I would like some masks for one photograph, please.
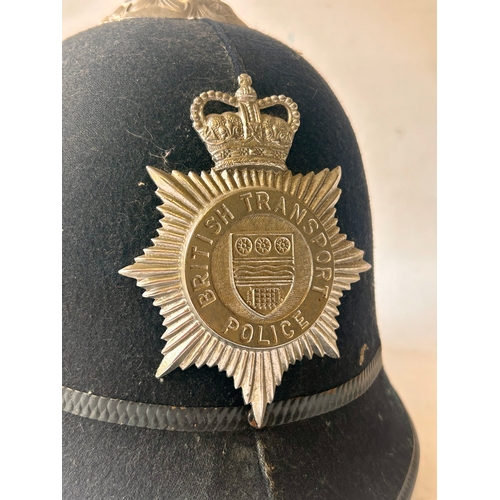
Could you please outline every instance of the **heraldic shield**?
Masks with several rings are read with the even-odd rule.
[[[280,306],[287,297],[293,285],[295,276],[294,243],[293,234],[272,234],[264,232],[253,234],[231,233],[230,255],[231,271],[230,275],[233,286],[239,297],[246,306],[255,312],[263,316],[268,315]]]

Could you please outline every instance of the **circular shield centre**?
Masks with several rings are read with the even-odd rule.
[[[272,348],[294,340],[314,324],[326,305],[334,277],[334,261],[329,239],[319,220],[309,208],[294,196],[272,189],[243,188],[220,198],[201,215],[194,227],[184,252],[183,275],[185,289],[202,323],[218,335],[238,345],[254,348]]]

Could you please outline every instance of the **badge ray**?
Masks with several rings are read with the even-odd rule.
[[[304,335],[298,338],[299,342],[301,345],[302,349],[301,349],[304,354],[308,359],[312,359],[313,353],[313,351],[308,339],[307,336]]]
[[[215,347],[215,348],[211,353],[206,362],[206,365],[210,367],[216,365],[221,356],[222,353],[226,346],[224,342],[218,342],[218,343]]]
[[[211,335],[210,339],[205,346],[205,347],[198,357],[195,361],[195,365],[198,369],[199,368],[204,365],[205,365],[208,358],[218,343],[218,339]]]
[[[314,353],[321,357],[325,356],[325,351],[320,340],[316,337],[316,333],[314,325],[307,333],[311,343],[312,348]]]
[[[151,167],[147,167],[147,170],[152,179],[159,188],[156,193],[167,205],[169,202],[186,209],[194,214],[197,213],[201,205],[192,198],[190,192],[177,184],[175,177],[157,169]]]
[[[302,350],[300,346],[300,336],[299,338],[295,340],[296,341],[290,343],[291,348],[294,350],[295,361],[293,362],[299,361],[304,356],[304,352]]]
[[[335,332],[335,328],[336,330],[339,326],[339,324],[336,320],[335,317],[331,315],[327,312],[325,312],[324,319],[328,321],[326,323],[326,327],[329,333],[330,338],[334,339],[335,341],[337,340],[337,336]]]
[[[211,175],[204,171],[201,174],[201,179],[205,184],[210,191],[212,195],[212,197],[215,197],[221,194],[222,194],[222,192],[216,183]]]
[[[270,170],[264,172],[267,178],[265,182],[266,182],[267,185],[274,185],[275,183],[275,176],[277,175],[274,171]]]
[[[300,186],[303,176],[302,174],[296,174],[298,175],[292,177],[291,180],[289,194],[293,196],[295,196],[298,188]]]
[[[158,244],[154,241],[160,241],[164,238],[169,238],[164,240],[162,240],[166,243],[173,245],[178,245],[180,251],[184,239],[174,234],[170,234],[167,229],[163,228],[165,227],[161,227],[157,229],[157,231],[159,237],[152,240],[155,245]]]
[[[325,169],[312,177],[309,188],[305,194],[302,198],[305,204],[309,204],[312,198],[316,196],[323,183],[325,178],[329,174],[329,170]]]
[[[182,362],[189,353],[197,340],[197,336],[191,334],[176,343],[163,350],[164,357],[156,373],[156,377],[160,378],[166,375],[175,369],[179,367]]]
[[[252,182],[248,169],[244,169],[243,171],[240,171],[241,179],[242,177],[243,186],[248,186],[252,185]]]
[[[189,316],[185,315],[179,318],[175,323],[171,323],[169,327],[163,334],[161,337],[163,340],[168,341],[179,336],[182,336],[185,331],[191,331],[193,324]],[[194,325],[197,326],[197,324]]]
[[[288,192],[292,181],[293,175],[291,171],[287,170],[286,172],[282,174],[283,176],[283,185],[282,189],[284,192]]]
[[[340,195],[340,191],[337,187],[341,177],[341,172],[340,167],[337,167],[331,171],[325,168],[326,178],[320,186],[318,192],[314,194],[314,199],[310,199],[305,203],[310,203],[311,209],[315,212],[320,204],[331,198],[331,202],[327,205],[335,205]]]
[[[228,361],[226,365],[227,369],[226,370],[228,377],[233,377],[233,376],[235,372],[240,355],[241,351],[237,349],[233,349],[231,357]]]
[[[172,217],[168,216],[162,220],[162,226],[163,226],[170,229],[175,228],[177,233],[183,235],[185,234],[190,225],[189,223],[184,223],[186,222],[182,219],[176,219]]]
[[[229,346],[226,346],[218,363],[218,365],[228,367],[229,365],[229,360],[232,358],[234,350],[229,348]],[[227,369],[226,372],[227,374]]]
[[[287,344],[284,346],[286,354],[287,354],[288,361],[288,365],[292,365],[296,363],[295,351],[292,346],[296,343],[294,342],[290,342],[292,343]]]
[[[160,313],[163,317],[170,311],[172,302],[183,297],[181,292],[177,290],[176,290],[164,295],[160,298],[159,298],[154,301],[154,305],[160,307]],[[167,303],[167,306],[161,307],[163,303]]]
[[[338,265],[339,269],[346,269],[345,265],[348,265],[347,269],[353,269],[348,263],[352,263],[361,262],[363,255],[363,251],[353,248],[348,251],[349,252],[345,251],[337,253],[334,255],[335,261]]]
[[[230,175],[228,171],[221,171],[221,176],[227,188],[227,191],[233,191],[238,189],[238,187],[235,181],[234,180],[233,175]]]
[[[157,296],[153,302],[154,305],[160,307],[160,314],[163,316],[168,311],[170,302],[182,296],[182,292],[176,289],[168,288],[166,287],[162,289],[162,295]],[[147,291],[142,295],[145,297],[149,297],[149,295],[146,295]],[[167,309],[164,308],[165,304],[167,304]]]
[[[196,187],[202,194],[206,200],[207,201],[213,200],[213,196],[210,190],[209,186],[206,185],[200,177],[192,172],[188,172],[188,176]]]
[[[206,349],[209,342],[211,338],[210,332],[205,332],[199,336],[198,342],[192,347],[190,351],[182,362],[179,366],[183,371],[195,363],[196,359],[198,359],[204,349]]]
[[[316,336],[321,343],[324,350],[327,355],[333,358],[337,358],[340,356],[336,342],[336,339],[330,337],[328,331],[324,331],[321,325],[317,324],[314,328],[314,332]]]
[[[166,241],[162,238],[155,237],[151,240],[155,246],[144,250],[152,250],[157,248],[163,250],[168,250],[175,253],[178,257],[181,249],[181,245],[177,242],[173,241]]]
[[[270,351],[264,351],[260,354],[262,354],[264,373],[271,375],[264,377],[266,383],[266,390],[267,400],[266,405],[274,399],[274,394],[276,385],[274,383],[274,371],[271,359]]]
[[[184,217],[193,218],[197,215],[197,210],[189,205],[183,202],[183,200],[177,200],[167,195],[164,191],[159,189],[156,193],[160,198],[164,204],[157,208],[161,213],[170,215],[175,216],[173,215],[179,211],[185,211]]]
[[[191,343],[197,340],[197,333],[203,332],[200,326],[195,324],[188,324],[186,327],[173,336],[169,336],[168,341],[162,350],[162,354],[166,356],[171,352],[176,350],[179,345],[184,343],[188,341]],[[189,353],[189,349],[185,349],[182,354],[186,355]]]
[[[244,182],[243,180],[241,171],[237,170],[235,170],[234,173],[234,180],[236,184],[237,187],[239,188],[244,186]]]
[[[162,189],[157,190],[157,194],[167,207],[171,204],[174,206],[186,211],[188,214],[195,215],[198,213],[200,207],[198,203],[191,199],[188,192],[185,193],[185,198],[175,198],[172,193],[176,193],[175,186],[169,186],[169,192]]]
[[[275,179],[274,181],[276,189],[281,191],[282,189],[284,176],[285,174],[285,173],[281,171],[276,173]]]
[[[131,274],[144,273],[148,273],[148,277],[155,276],[165,276],[165,274],[170,272],[175,273],[175,268],[168,266],[168,262],[163,266],[157,262],[142,262],[141,260],[137,260],[133,271],[127,274],[131,278]]]
[[[332,233],[332,237],[339,232],[340,228],[337,226],[338,220],[335,216],[335,210],[332,210],[332,212],[326,216],[322,216],[323,225],[324,227],[327,231]]]
[[[146,264],[153,266],[156,264],[161,267],[175,271],[176,267],[176,263],[178,262],[178,257],[175,256],[166,252],[157,252],[156,254],[152,254],[152,252],[148,252],[146,255],[138,257],[136,261],[137,263]]]
[[[145,250],[145,256],[140,256],[136,258],[137,262],[145,261],[148,259],[152,259],[159,258],[163,261],[175,262],[179,260],[179,256],[178,252],[174,252],[168,249],[160,247],[152,247]],[[140,260],[139,257],[144,257]]]
[[[156,300],[160,298],[163,294],[169,294],[173,291],[179,290],[177,281],[178,275],[174,274],[167,276],[161,276],[154,279],[143,279],[139,280],[137,285],[148,289],[143,293],[143,297],[152,298]]]
[[[243,368],[243,375],[240,386],[242,390],[243,396],[245,403],[252,401],[251,395],[255,370],[255,362],[256,352],[252,351],[248,351],[247,360],[246,364]],[[252,406],[253,408],[253,401]]]
[[[337,188],[334,192],[323,201],[315,210],[316,215],[321,218],[326,218],[330,216],[335,214],[336,210],[335,205],[340,197],[341,193],[341,190]]]
[[[213,178],[217,186],[220,190],[222,194],[224,194],[229,191],[223,179],[219,173],[217,172],[212,171],[210,174]]]
[[[339,312],[336,306],[336,303],[330,299],[324,309],[325,313],[329,315],[332,319],[339,315]]]
[[[327,228],[324,226],[328,237],[330,241],[331,242],[339,232],[340,229],[339,228],[336,224],[337,223],[337,219],[333,219],[333,222],[331,226]]]
[[[169,327],[171,324],[175,328],[178,324],[187,322],[192,320],[190,312],[189,307],[184,307],[177,309],[174,313],[170,314],[170,310],[168,318],[166,317],[162,324],[164,326]],[[164,333],[167,335],[170,335],[168,330]]]
[[[169,182],[171,187],[175,189],[178,195],[182,193],[183,198],[187,199],[194,207],[199,208],[205,205],[206,201],[200,194],[192,182],[190,176],[174,170],[170,174]]]
[[[282,376],[284,372],[281,367],[279,355],[279,351],[274,350],[272,351],[268,351],[270,352],[271,362],[273,370],[274,381],[274,385],[277,386],[281,384]]]
[[[171,175],[175,178],[178,183],[183,184],[183,187],[188,189],[187,190],[191,196],[200,206],[204,206],[207,202],[211,200],[210,195],[206,196],[206,190],[200,190],[198,186],[194,181],[194,179],[199,177],[192,174],[192,172],[187,176],[177,171],[172,171]]]
[[[190,311],[189,307],[185,298],[185,297],[180,298],[182,299],[176,300],[172,300],[169,306],[164,315],[164,317],[169,323],[172,323],[184,313]]]
[[[266,175],[266,171],[261,169],[259,170],[257,170],[257,176],[260,186],[266,186],[266,180],[265,182]]]
[[[304,201],[303,199],[306,192],[309,187],[311,180],[315,174],[312,172],[308,172],[302,179],[298,189],[297,195],[296,195],[299,200]]]
[[[371,268],[363,259],[363,252],[355,248],[340,231],[335,217],[336,205],[341,193],[338,187],[341,176],[340,166],[332,170],[325,169],[317,174],[293,175],[290,171],[278,172],[267,170],[246,169],[196,174],[191,171],[188,175],[175,171],[169,173],[147,166],[148,173],[158,187],[157,194],[163,203],[158,209],[162,215],[156,237],[152,239],[153,246],[145,250],[143,255],[135,259],[135,263],[119,271],[123,275],[136,279],[138,286],[145,288],[144,296],[152,298],[164,319],[166,330],[162,337],[167,342],[162,352],[164,356],[156,375],[162,377],[176,368],[186,369],[190,366],[216,366],[233,379],[235,388],[241,389],[245,403],[251,405],[257,428],[264,425],[267,405],[274,399],[275,391],[288,367],[305,356],[310,359],[313,355],[339,357],[336,334],[339,299],[352,283],[359,280],[359,273]],[[198,320],[185,298],[185,292],[181,283],[181,252],[191,228],[203,210],[222,195],[248,186],[276,189],[300,199],[322,223],[331,246],[334,260],[334,279],[326,306],[318,319],[299,337],[281,346],[257,351],[233,344],[223,339]]]
[[[180,237],[180,238],[184,238],[186,236],[187,232],[185,228],[179,227],[177,225],[173,224],[168,221],[163,220],[162,223],[162,227],[163,225],[164,229],[167,229],[170,234],[175,236],[176,235]]]
[[[271,363],[267,364],[263,352],[257,352],[255,356],[255,364],[252,375],[252,380],[249,387],[242,386],[243,394],[249,394],[248,398],[244,398],[247,404],[252,400],[252,410],[254,419],[258,423],[264,422],[266,408],[268,403],[272,401],[274,397],[275,387],[268,378],[269,378],[269,370],[272,374],[272,368]]]
[[[278,352],[279,361],[281,368],[281,372],[283,373],[288,369],[289,365],[289,360],[287,357],[286,349],[282,348],[284,349],[279,349]]]
[[[181,222],[185,224],[191,224],[192,219],[194,218],[194,214],[181,209],[179,206],[173,203],[165,203],[164,205],[160,205],[157,209],[164,217],[168,217],[173,220],[176,218]]]
[[[336,256],[345,251],[345,250],[349,250],[349,249],[354,247],[354,243],[347,240],[346,239],[346,235],[344,234],[337,234],[331,241],[333,254]]]
[[[247,364],[248,355],[249,351],[245,350],[242,350],[237,363],[237,370],[236,368],[233,376],[235,388],[240,388],[243,380],[243,376],[245,372],[245,368]]]
[[[320,329],[323,333],[324,332],[328,339],[332,340],[335,343],[337,336],[335,332],[331,327],[333,322],[336,329],[339,325],[335,319],[326,315],[319,318],[316,322],[316,327]]]

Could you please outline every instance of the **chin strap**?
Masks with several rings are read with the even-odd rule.
[[[111,423],[162,430],[203,432],[228,431],[247,429],[249,425],[256,426],[252,413],[248,406],[208,407],[186,407],[161,405],[129,401],[99,396],[62,386],[63,411],[87,418]],[[307,419],[333,411],[353,401],[367,391],[378,376],[382,367],[382,358],[380,348],[370,363],[362,372],[348,382],[324,392],[273,402],[267,406],[264,425],[275,426]]]

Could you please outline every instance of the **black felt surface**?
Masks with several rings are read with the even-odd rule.
[[[289,48],[253,30],[206,21],[133,19],[97,27],[68,39],[63,45],[63,385],[109,397],[163,404],[196,406],[242,404],[241,391],[234,389],[232,381],[215,368],[176,370],[161,382],[153,376],[162,358],[162,318],[150,299],[144,299],[134,280],[118,275],[118,270],[131,263],[154,238],[160,215],[156,208],[160,203],[145,168],[147,164],[167,170],[196,171],[211,170],[212,160],[192,127],[189,116],[190,103],[197,94],[211,89],[235,93],[238,75],[244,70],[252,76],[259,97],[283,93],[296,101],[302,116],[287,163],[294,174],[342,166],[341,195],[337,212],[341,230],[365,252],[365,260],[372,263],[371,222],[366,184],[358,147],[348,119],[326,83],[310,65]],[[337,335],[341,358],[336,360],[327,357],[304,360],[290,368],[276,394],[276,400],[323,391],[351,379],[365,367],[379,347],[373,295],[373,272],[368,270],[342,299]],[[358,364],[362,345],[368,345],[363,365]]]
[[[396,500],[409,468],[413,446],[411,428],[404,409],[383,372],[368,392],[350,404],[329,414],[299,422],[257,431],[251,430],[232,433],[193,433],[150,430],[105,423],[65,414],[63,424],[63,499],[68,500],[232,500],[238,498],[248,500],[290,500],[300,499],[323,500]]]

